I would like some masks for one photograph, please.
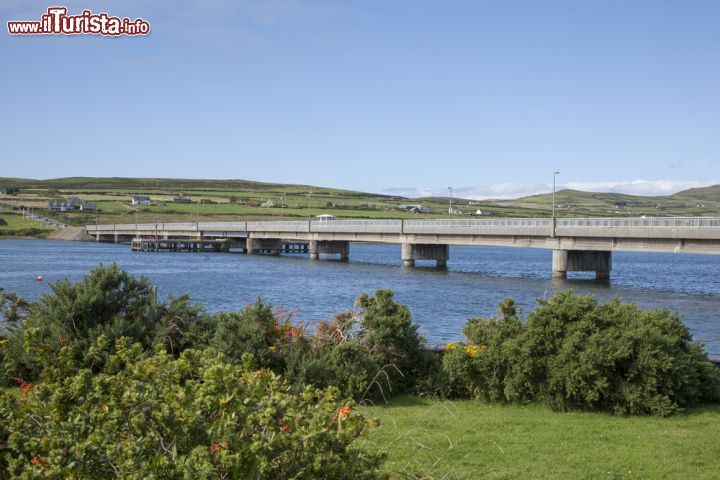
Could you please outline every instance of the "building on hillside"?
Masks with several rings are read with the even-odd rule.
[[[173,199],[173,203],[192,203],[192,200],[188,197],[187,197],[182,194],[178,195],[176,195]]]
[[[265,208],[273,208],[274,206],[274,202],[270,199],[269,199],[261,204],[260,203],[260,207]]]
[[[418,210],[422,209],[422,205],[418,204],[402,204],[397,207],[400,208],[398,209],[411,211],[412,210]]]
[[[475,215],[480,216],[491,216],[495,214],[495,212],[485,209],[486,210],[478,209],[477,209],[475,213]]]
[[[0,195],[4,195],[8,194],[8,188],[4,187],[0,187]]]
[[[452,206],[453,207],[449,207],[448,212],[451,215],[462,215],[462,210],[461,212],[460,208]]]
[[[151,201],[149,197],[147,196],[133,196],[131,202],[132,205],[150,205]]]
[[[85,201],[76,197],[70,197],[64,200],[52,200],[48,202],[48,210],[53,211],[65,212],[74,211],[84,211],[88,212],[93,211],[97,211],[96,205]]]
[[[317,221],[322,222],[332,221],[336,220],[336,216],[329,214],[322,214],[316,216]]]

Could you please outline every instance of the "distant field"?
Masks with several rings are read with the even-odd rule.
[[[0,236],[28,236],[43,237],[54,231],[54,229],[46,227],[41,223],[33,220],[25,219],[21,215],[4,213],[6,214],[0,214],[0,218],[6,221],[8,225],[0,225]]]
[[[382,425],[371,432],[368,440],[374,447],[388,452],[387,470],[393,472],[402,470],[409,466],[418,472],[433,474],[436,479],[662,479],[717,479],[720,471],[720,443],[717,436],[720,426],[720,406],[693,409],[685,413],[668,418],[629,416],[621,417],[598,413],[561,413],[537,406],[530,407],[480,404],[472,401],[439,402],[408,397],[395,400],[386,405],[364,408],[367,413],[380,419]]]

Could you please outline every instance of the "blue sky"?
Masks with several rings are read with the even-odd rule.
[[[73,14],[85,9],[150,21],[153,33],[147,37],[11,37],[4,28],[7,20],[36,20],[52,3],[27,0],[0,1],[1,114],[0,119],[0,176],[47,178],[67,176],[148,176],[198,178],[240,178],[414,194],[446,193],[448,185],[467,197],[506,197],[548,190],[554,169],[560,169],[559,184],[583,189],[658,194],[720,181],[720,1],[565,1],[359,0],[355,1],[225,0],[131,0],[64,2]]]

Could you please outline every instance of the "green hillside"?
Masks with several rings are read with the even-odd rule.
[[[364,192],[304,185],[264,183],[239,179],[227,180],[142,178],[105,178],[71,177],[45,180],[0,178],[0,188],[10,189],[10,195],[0,195],[0,207],[8,211],[27,209],[60,222],[75,225],[91,223],[125,223],[195,221],[226,221],[272,219],[306,219],[319,214],[332,214],[340,218],[374,219],[391,218],[448,218],[449,197],[439,197],[415,199]],[[651,197],[611,193],[596,193],[573,190],[562,190],[556,193],[557,216],[615,216],[638,215],[654,216],[683,215],[720,216],[720,186],[686,190],[669,196]],[[480,210],[498,217],[547,217],[552,209],[552,194],[542,194],[511,200],[495,200],[475,201],[453,198],[453,205],[463,213],[454,217],[467,218]],[[48,201],[64,199],[75,196],[96,206],[98,211],[68,212],[47,212]],[[131,205],[132,195],[150,196],[151,205]],[[423,212],[410,212],[406,205],[422,205]],[[186,199],[186,204],[175,201],[180,195]]]
[[[603,193],[589,192],[567,189],[556,192],[555,199],[559,214],[584,215],[627,215],[672,216],[684,215],[691,216],[707,216],[720,214],[720,185],[710,187],[690,189],[667,196],[644,196],[615,193]],[[552,194],[541,194],[505,201],[499,203],[512,206],[535,207],[552,206]]]

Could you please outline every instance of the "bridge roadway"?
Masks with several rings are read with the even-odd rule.
[[[527,218],[458,219],[438,220],[385,220],[277,221],[164,223],[87,225],[85,230],[99,241],[120,242],[150,240],[161,250],[164,240],[215,242],[219,249],[240,248],[247,253],[265,253],[278,254],[288,246],[305,246],[312,259],[318,259],[321,254],[339,254],[341,259],[347,260],[351,243],[359,242],[401,244],[403,266],[414,266],[416,260],[435,260],[439,269],[446,266],[451,245],[476,246],[508,246],[553,249],[552,273],[555,278],[565,278],[568,271],[595,271],[598,278],[607,278],[611,270],[612,251],[664,252],[720,254],[720,217],[640,217],[636,218]]]

